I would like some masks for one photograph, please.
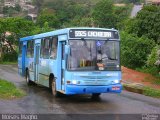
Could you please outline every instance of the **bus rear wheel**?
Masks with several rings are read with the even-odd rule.
[[[26,74],[26,81],[27,85],[31,85],[31,83],[29,75],[29,71],[27,69]]]
[[[50,86],[52,93],[53,96],[58,97],[58,93],[56,89],[56,84],[55,80],[53,76],[50,76],[49,80],[50,82]]]
[[[57,96],[56,86],[55,82],[52,82],[51,87],[53,96]]]

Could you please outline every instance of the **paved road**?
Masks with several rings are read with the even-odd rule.
[[[131,18],[136,17],[137,13],[142,9],[143,5],[134,5],[134,6],[131,12]]]
[[[26,91],[28,95],[21,99],[12,100],[0,100],[0,113],[10,113],[17,114],[21,113],[21,114],[25,113],[32,114],[62,114],[61,117],[65,116],[69,114],[98,114],[104,115],[113,114],[154,114],[152,113],[156,114],[160,113],[160,99],[157,99],[138,94],[125,91],[124,91],[120,94],[102,94],[101,98],[98,100],[92,100],[90,95],[83,95],[67,96],[60,98],[54,98],[47,88],[40,86],[33,86],[33,85],[28,87],[25,83],[25,80],[17,74],[17,66],[13,65],[0,65],[0,78],[6,79],[13,82],[14,83],[19,87]],[[118,120],[116,115],[114,115],[115,119]],[[96,118],[96,116],[94,117],[91,118]],[[70,118],[74,118],[73,116]],[[135,117],[134,120],[136,120]],[[160,115],[159,118],[160,120]]]

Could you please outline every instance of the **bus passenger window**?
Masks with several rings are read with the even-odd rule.
[[[51,41],[50,42],[50,58],[52,59],[56,59],[57,53],[57,52],[58,38],[57,37],[53,37]]]
[[[33,41],[28,41],[27,44],[27,57],[33,57],[34,49],[34,41],[32,40]]]
[[[34,41],[32,41],[31,44],[31,57],[34,57]]]
[[[41,49],[41,57],[47,59],[49,58],[49,43],[50,39],[48,38],[46,38],[42,40]]]
[[[22,52],[23,42],[20,42],[19,45],[19,56],[18,54],[19,57],[22,56]]]

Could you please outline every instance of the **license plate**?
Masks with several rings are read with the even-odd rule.
[[[112,87],[112,90],[120,90],[120,87]]]

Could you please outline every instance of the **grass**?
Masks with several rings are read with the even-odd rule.
[[[160,90],[149,87],[141,87],[134,85],[123,84],[123,89],[124,89],[128,91],[137,93],[152,97],[156,98],[160,98]]]
[[[160,85],[160,79],[157,79],[153,81],[153,84]]]
[[[0,79],[0,99],[11,99],[20,98],[26,95],[27,94],[23,91],[17,88],[16,87],[14,84],[5,80]]]
[[[0,64],[7,65],[17,64],[17,60],[16,62],[0,62]]]
[[[143,95],[144,93],[144,95],[153,97],[160,98],[160,90],[154,89],[149,87],[145,87],[143,88],[144,92]]]

